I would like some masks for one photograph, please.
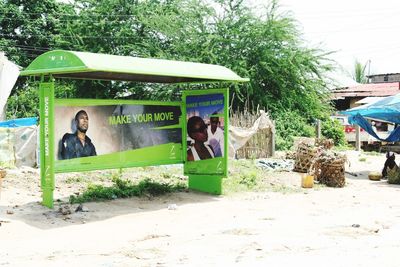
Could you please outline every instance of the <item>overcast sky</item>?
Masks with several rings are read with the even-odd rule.
[[[364,64],[370,60],[370,74],[395,73],[400,72],[400,0],[381,0],[377,1],[369,0],[336,0],[332,1],[314,0],[279,0],[281,10],[288,10],[292,11],[295,19],[299,22],[300,28],[303,32],[308,44],[313,47],[318,46],[323,48],[328,51],[338,51],[333,57],[347,71],[351,73],[354,68],[354,62],[356,59]],[[267,0],[253,0],[259,3],[266,4]]]

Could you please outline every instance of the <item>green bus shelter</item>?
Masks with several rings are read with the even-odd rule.
[[[221,181],[227,175],[228,119],[228,88],[221,88],[221,84],[246,82],[250,79],[240,77],[228,68],[216,65],[188,62],[91,53],[60,50],[55,50],[40,55],[20,74],[24,76],[33,76],[40,77],[39,91],[40,99],[40,172],[43,195],[43,205],[52,208],[56,173],[73,172],[118,168],[184,163],[184,172],[189,178],[189,188],[215,194],[222,194]],[[216,83],[216,89],[182,91],[182,101],[174,102],[106,99],[56,99],[53,94],[57,79],[74,79],[120,81],[131,81],[151,83]]]

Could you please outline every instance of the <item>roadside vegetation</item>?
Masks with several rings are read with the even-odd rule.
[[[106,186],[93,184],[89,184],[86,190],[81,194],[77,196],[71,194],[69,201],[71,204],[78,203],[82,203],[91,201],[110,200],[120,198],[138,197],[145,196],[152,197],[174,192],[185,190],[186,186],[180,183],[175,184],[171,184],[154,181],[148,178],[142,180],[137,184],[135,184],[131,181],[116,177],[112,179],[113,185],[111,186]]]
[[[60,49],[130,56],[171,59],[223,65],[233,70],[241,76],[250,78],[250,82],[238,85],[227,84],[230,88],[231,109],[242,110],[247,106],[251,110],[257,107],[265,108],[276,122],[277,135],[276,144],[278,150],[289,149],[293,143],[293,136],[316,136],[313,129],[316,118],[328,123],[332,108],[330,102],[328,86],[331,82],[325,74],[333,69],[335,63],[329,60],[330,53],[317,47],[310,47],[303,39],[296,20],[279,6],[279,1],[274,0],[257,7],[257,13],[240,0],[224,1],[215,0],[127,1],[110,0],[106,1],[78,0],[66,2],[53,0],[31,1],[4,0],[0,2],[0,26],[2,37],[0,41],[0,50],[4,51],[9,59],[22,67],[26,67],[39,55],[50,50]],[[182,89],[209,88],[213,85],[166,85],[119,82],[58,80],[55,94],[57,98],[98,98],[115,99],[123,95],[135,100],[180,100]],[[37,82],[21,77],[13,90],[7,106],[7,119],[38,116]],[[328,130],[323,133],[329,138],[334,138],[337,145],[342,141],[335,131]]]
[[[151,198],[166,194],[178,192],[188,192],[187,183],[187,177],[182,175],[183,169],[181,165],[166,165],[168,166],[150,167],[129,169],[125,169],[121,171],[107,171],[87,172],[76,176],[66,177],[63,181],[66,185],[75,184],[79,184],[82,190],[70,195],[69,200],[70,204],[134,197],[144,197]],[[257,167],[254,160],[231,160],[229,163],[229,173],[228,177],[223,179],[223,194],[228,195],[243,192],[277,192],[285,194],[302,192],[302,189],[297,185],[292,185],[283,181],[279,177],[291,175],[295,175],[300,184],[300,175],[296,173],[267,171]]]

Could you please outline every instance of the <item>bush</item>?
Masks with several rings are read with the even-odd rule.
[[[71,195],[69,201],[71,204],[78,203],[88,202],[92,201],[109,200],[120,198],[124,198],[146,196],[158,196],[163,194],[175,192],[183,190],[187,188],[181,184],[174,184],[160,183],[147,178],[143,180],[136,184],[129,180],[125,180],[118,178],[113,178],[113,185],[109,187],[106,187],[102,185],[89,185],[85,192],[78,196]]]
[[[7,109],[6,113],[7,119],[23,118],[30,117],[38,117],[39,113],[39,96],[38,91],[39,93],[38,87],[33,85],[29,85],[21,90],[12,94],[9,98],[7,102]]]
[[[346,145],[345,134],[342,126],[339,121],[330,119],[329,117],[321,122],[321,135],[327,138],[335,140],[334,141],[335,146],[342,146]]]
[[[276,150],[285,150],[289,149],[293,144],[293,137],[298,136],[311,137],[315,136],[315,130],[313,126],[309,123],[307,121],[302,115],[296,112],[292,111],[285,111],[275,116],[276,138]]]
[[[12,93],[7,102],[7,108],[6,113],[7,119],[11,119],[31,117],[39,117],[39,82],[33,81],[27,83],[27,85],[20,89]],[[73,83],[69,84],[67,82],[63,82],[57,81],[55,84],[55,98],[69,98],[74,96],[75,88]]]

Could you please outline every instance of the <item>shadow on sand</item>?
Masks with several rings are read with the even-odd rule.
[[[50,209],[42,205],[39,200],[21,205],[10,206],[0,205],[0,222],[7,223],[12,223],[12,221],[21,221],[31,226],[41,229],[52,229],[74,225],[85,224],[110,219],[114,217],[155,211],[160,210],[165,210],[168,212],[174,212],[182,206],[190,204],[203,203],[218,200],[219,196],[193,191],[172,193],[161,196],[153,197],[136,197],[97,202],[88,202],[83,204],[84,211],[75,211],[80,204],[68,204],[68,198],[61,199],[54,203],[54,209]],[[64,210],[70,210],[72,213],[63,215],[60,209],[62,206]]]

